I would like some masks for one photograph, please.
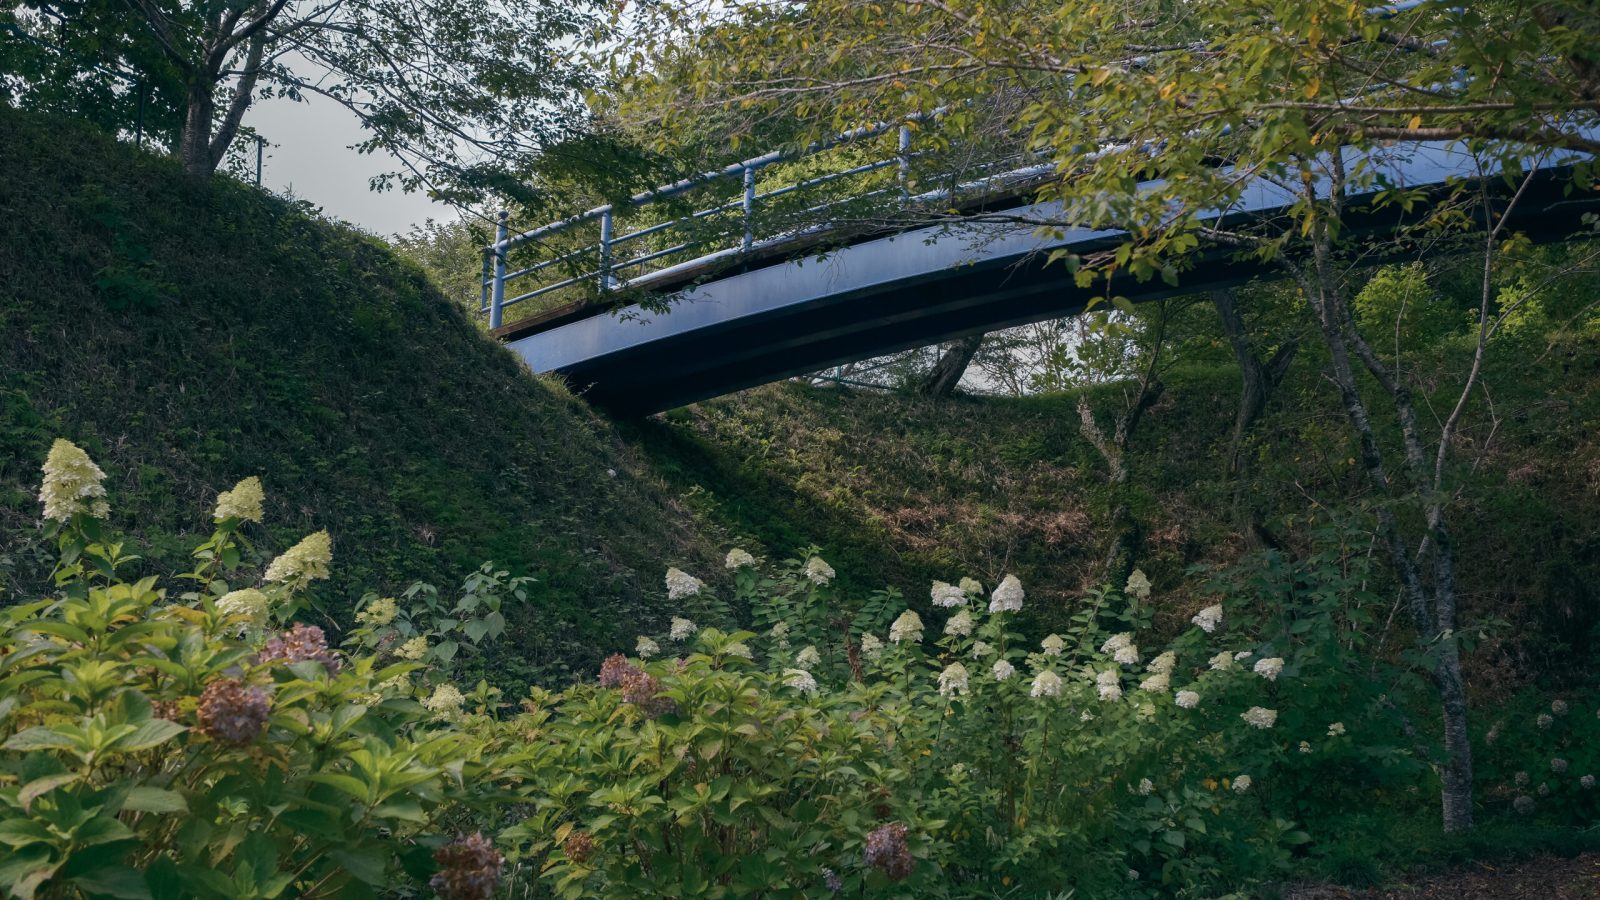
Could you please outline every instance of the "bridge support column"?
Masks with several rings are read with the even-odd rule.
[[[498,215],[496,244],[494,248],[493,277],[493,287],[489,315],[489,325],[492,330],[500,327],[502,323],[505,292],[506,258],[507,252],[506,244],[508,237],[508,211],[502,209]]]

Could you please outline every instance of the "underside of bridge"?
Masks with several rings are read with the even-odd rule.
[[[536,371],[558,373],[590,401],[622,414],[648,414],[788,377],[971,334],[1081,313],[1093,297],[1111,294],[1142,301],[1283,276],[1282,268],[1220,247],[1203,249],[1188,261],[1178,285],[1122,277],[1079,288],[1063,263],[1048,264],[1049,250],[1062,248],[1081,254],[1119,244],[1121,232],[1075,231],[1046,240],[1025,228],[975,230],[932,227],[856,243],[825,256],[784,260],[712,277],[677,294],[669,313],[648,313],[632,307],[623,317],[606,314],[564,322],[508,340]],[[1600,210],[1600,196],[1571,193],[1566,173],[1553,169],[1530,186],[1512,213],[1510,227],[1540,241],[1562,240],[1583,228],[1583,214]],[[1404,214],[1392,207],[1350,215],[1347,229],[1365,264],[1406,256],[1407,248],[1393,241]]]

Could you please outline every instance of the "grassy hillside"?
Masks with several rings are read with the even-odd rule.
[[[1076,395],[938,400],[784,384],[710,402],[637,428],[638,439],[693,503],[734,530],[781,548],[815,541],[847,571],[879,574],[925,606],[927,579],[974,575],[990,585],[1006,572],[1016,572],[1029,587],[1034,628],[1051,630],[1099,576],[1108,544],[1111,501],[1100,457],[1080,434]],[[1532,676],[1585,677],[1600,630],[1600,347],[1592,339],[1562,343],[1529,367],[1529,347],[1501,347],[1486,378],[1495,414],[1480,410],[1458,441],[1456,478],[1466,487],[1456,522],[1461,547],[1463,596],[1475,617],[1506,621],[1474,657],[1474,686],[1489,692],[1508,691]],[[1366,492],[1340,410],[1314,356],[1303,356],[1254,433],[1251,477],[1238,486],[1224,472],[1239,383],[1232,366],[1180,369],[1167,376],[1168,391],[1139,428],[1132,451],[1132,508],[1144,531],[1138,562],[1156,583],[1160,622],[1176,627],[1206,603],[1200,573],[1190,567],[1228,563],[1249,550],[1234,512],[1235,488],[1292,554],[1309,549],[1314,532],[1336,520],[1359,524]],[[1437,409],[1465,359],[1446,350],[1420,380],[1438,386]],[[1091,405],[1109,418],[1119,386],[1091,390]]]
[[[85,447],[110,475],[114,525],[160,548],[138,566],[157,572],[185,568],[186,547],[207,533],[215,494],[245,475],[262,475],[269,497],[264,560],[309,531],[326,527],[336,539],[334,577],[318,593],[335,623],[364,590],[393,591],[418,578],[449,588],[485,559],[540,579],[527,606],[512,612],[499,673],[509,679],[559,679],[570,665],[588,671],[598,657],[664,615],[660,572],[667,562],[709,560],[712,550],[610,427],[557,387],[530,377],[510,354],[489,342],[410,265],[380,242],[227,179],[192,184],[173,166],[73,126],[0,112],[0,335],[0,602],[32,592],[46,577],[36,531],[38,467],[52,438],[64,435]]]

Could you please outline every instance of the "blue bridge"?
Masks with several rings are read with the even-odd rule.
[[[1060,221],[1060,207],[1030,200],[1054,169],[1015,156],[990,164],[973,178],[932,191],[911,192],[915,122],[853,132],[799,152],[767,154],[528,232],[509,234],[503,213],[498,240],[484,251],[483,305],[494,331],[537,372],[559,374],[591,401],[624,414],[650,413],[800,374],[946,340],[1080,313],[1094,297],[1111,293],[1137,302],[1281,276],[1277,266],[1247,259],[1226,247],[1201,248],[1191,257],[1178,286],[1120,276],[1081,289],[1064,265],[1048,263],[1053,251],[1087,254],[1116,247],[1128,237],[1120,230],[1038,228],[1027,223]],[[1385,188],[1436,189],[1485,175],[1477,158],[1458,142],[1404,144],[1363,153]],[[1600,210],[1596,194],[1569,192],[1566,166],[1543,167],[1512,212],[1509,225],[1537,240],[1563,240],[1581,227],[1583,214]],[[774,189],[757,191],[763,172],[851,143],[885,142],[898,135],[894,152],[872,162],[844,166],[817,176],[794,176]],[[1257,178],[1226,215],[1270,219],[1298,198],[1274,183]],[[1398,205],[1363,204],[1353,196],[1348,231],[1380,242],[1404,223]],[[559,299],[564,293],[579,297],[507,326],[504,312],[536,298]],[[722,183],[729,200],[687,213],[676,197]],[[792,198],[852,180],[863,185],[828,202],[796,206]],[[787,202],[792,208],[770,235],[763,235],[762,209]],[[937,221],[925,211],[958,209],[990,214]],[[509,268],[518,256],[534,258],[524,269]],[[875,198],[874,213],[862,215],[860,203]],[[924,210],[924,215],[884,213],[885,209]],[[578,237],[586,228],[599,231],[594,242]]]

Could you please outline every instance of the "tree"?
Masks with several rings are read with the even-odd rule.
[[[164,89],[154,99],[176,106],[169,113],[183,124],[170,144],[186,170],[200,178],[214,173],[241,132],[249,106],[259,97],[324,97],[349,109],[369,131],[361,152],[388,151],[398,158],[402,170],[373,179],[376,187],[427,188],[450,200],[473,200],[496,188],[507,188],[541,151],[581,130],[586,117],[580,93],[590,81],[585,68],[553,46],[589,40],[597,28],[597,0],[47,0],[28,0],[20,8],[32,30],[62,36],[68,59],[81,70],[113,67]],[[36,80],[29,89],[44,92],[50,87]]]
[[[697,46],[699,98],[722,97],[739,106],[813,121],[815,132],[942,107],[955,110],[954,130],[990,97],[1031,97],[1012,120],[1013,131],[1065,173],[1037,193],[1059,213],[1013,219],[1042,228],[1119,227],[1131,236],[1116,246],[1067,262],[1081,285],[1110,284],[1113,274],[1178,282],[1198,251],[1236,253],[1282,269],[1298,288],[1330,360],[1329,371],[1375,502],[1374,521],[1440,701],[1444,751],[1439,763],[1443,827],[1455,832],[1472,826],[1472,763],[1460,659],[1450,460],[1451,439],[1471,405],[1497,304],[1491,274],[1507,232],[1505,213],[1551,153],[1600,151],[1600,15],[1589,4],[1505,0],[1462,7],[1434,0],[1382,9],[1325,0],[1225,0],[1201,5],[1142,0],[1120,4],[1062,4],[1033,0],[903,0],[893,3],[812,0],[804,6],[679,0],[641,22],[656,34],[709,36],[719,49]],[[1353,313],[1352,277],[1367,257],[1349,233],[1350,197],[1376,197],[1362,209],[1402,210],[1430,242],[1464,253],[1469,233],[1484,273],[1475,361],[1447,415],[1426,434],[1411,384],[1373,351]],[[1388,141],[1458,140],[1488,177],[1433,198],[1387,187],[1366,155]],[[1274,221],[1219,220],[1250,185],[1273,183],[1293,200]],[[1580,161],[1575,177],[1587,187],[1591,166]]]

